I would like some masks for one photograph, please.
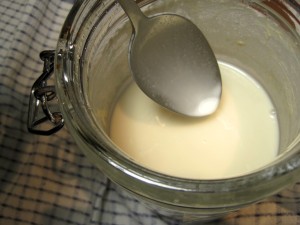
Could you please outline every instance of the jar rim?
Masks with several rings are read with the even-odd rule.
[[[107,171],[109,167],[114,167],[114,171],[107,174],[111,179],[128,189],[126,182],[136,180],[136,184],[146,183],[151,186],[150,195],[141,194],[146,197],[152,197],[157,194],[157,190],[162,190],[182,192],[193,194],[198,193],[222,197],[222,195],[229,205],[231,200],[221,194],[228,193],[239,192],[241,196],[254,187],[257,188],[261,195],[256,198],[248,198],[241,200],[241,202],[259,200],[259,198],[267,196],[270,188],[275,192],[289,184],[291,180],[296,181],[297,177],[300,173],[300,157],[299,153],[300,145],[300,134],[297,139],[290,147],[291,149],[278,157],[275,161],[265,166],[250,173],[238,176],[218,179],[192,179],[175,177],[159,173],[143,167],[133,162],[118,152],[118,150],[113,144],[109,144],[99,141],[99,130],[94,126],[92,131],[88,125],[92,124],[91,118],[85,118],[86,124],[80,119],[74,121],[74,117],[79,117],[83,115],[90,115],[86,109],[79,107],[80,103],[72,96],[72,92],[76,91],[72,86],[68,79],[69,73],[73,71],[72,66],[74,62],[71,55],[74,54],[74,32],[79,32],[81,28],[77,28],[83,21],[87,15],[87,10],[95,10],[100,5],[100,1],[90,0],[87,1],[76,1],[67,18],[63,26],[59,39],[56,51],[55,61],[57,90],[63,114],[66,118],[67,125],[72,135],[79,144],[79,147],[88,146],[91,150],[93,157],[101,158],[103,164],[101,168]],[[279,3],[291,7],[300,13],[300,4],[291,0],[285,2]],[[109,0],[106,8],[114,7],[114,2]],[[274,182],[281,187],[272,189],[270,186]],[[180,199],[182,205],[187,204],[188,200]],[[141,193],[141,188],[145,188],[145,186],[141,186],[136,193]],[[121,176],[124,181],[118,180],[119,172]],[[212,202],[210,207],[215,207]],[[265,1],[257,1],[261,4]],[[108,143],[110,140],[106,136]],[[297,26],[300,26],[299,20]]]

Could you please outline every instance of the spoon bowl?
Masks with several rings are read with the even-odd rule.
[[[129,52],[129,58],[131,70],[136,83],[146,95],[159,104],[175,112],[189,116],[198,117],[206,116],[212,114],[218,107],[222,90],[221,78],[216,58],[206,39],[197,26],[187,19],[181,16],[173,14],[162,14],[151,17],[146,17],[134,1],[130,0],[119,0],[119,2],[129,17],[133,27],[133,34],[130,45]]]

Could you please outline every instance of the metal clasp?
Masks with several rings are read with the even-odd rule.
[[[32,87],[31,91],[30,96],[27,126],[29,132],[36,134],[43,135],[50,135],[56,132],[61,129],[64,125],[64,120],[61,113],[57,111],[52,111],[55,105],[54,101],[57,101],[55,87],[54,85],[47,85],[47,81],[53,73],[54,69],[54,60],[55,50],[47,50],[40,53],[40,58],[44,61],[44,65],[43,72],[39,78],[35,82]],[[56,106],[58,106],[58,102],[56,102]]]

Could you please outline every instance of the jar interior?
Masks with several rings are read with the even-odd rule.
[[[300,39],[295,26],[299,25],[290,20],[280,11],[276,10],[269,1],[257,1],[219,0],[215,1],[205,0],[188,0],[182,1],[158,0],[156,1],[143,1],[143,11],[149,16],[165,12],[178,14],[187,17],[199,27],[208,40],[218,60],[234,66],[250,75],[263,86],[270,97],[276,109],[280,133],[278,155],[286,152],[292,148],[292,144],[299,139],[300,124],[296,122],[300,119],[300,99],[296,97],[300,95],[300,76],[298,76],[300,69]],[[128,47],[132,32],[130,23],[120,7],[116,4],[111,3],[101,7],[101,16],[96,21],[85,45],[85,54],[82,62],[82,87],[93,118],[99,129],[109,137],[111,114],[117,99],[130,82],[133,82],[128,62]]]

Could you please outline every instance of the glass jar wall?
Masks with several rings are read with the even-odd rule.
[[[300,6],[296,1],[288,1],[202,0],[190,0],[174,1],[170,0],[138,1],[147,16],[165,12],[174,13],[187,17],[201,29],[211,45],[218,60],[234,66],[245,71],[261,84],[268,93],[276,109],[280,131],[280,144],[278,156],[275,161],[265,167],[243,176],[223,179],[205,180],[185,179],[164,175],[140,166],[127,156],[111,141],[109,134],[111,113],[117,98],[128,83],[132,81],[127,59],[128,47],[132,31],[129,21],[118,4],[109,0],[77,1],[64,24],[57,46],[55,61],[55,71],[58,95],[66,124],[75,140],[82,150],[100,170],[121,187],[161,213],[167,215],[175,215],[186,220],[197,217],[201,219],[214,218],[270,196],[298,180],[300,171],[299,138],[300,124],[298,123],[300,116],[299,86],[300,82],[300,24],[299,20]]]

